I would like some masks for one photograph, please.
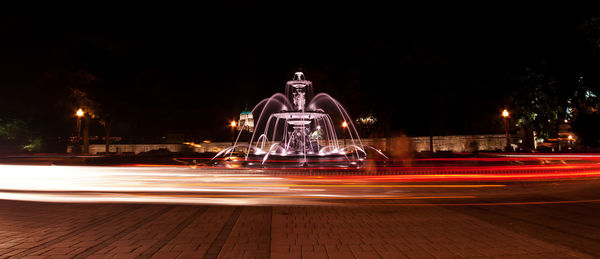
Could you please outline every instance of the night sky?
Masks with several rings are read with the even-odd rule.
[[[503,107],[509,107],[508,98],[517,87],[514,76],[528,66],[549,61],[565,84],[574,83],[587,50],[577,27],[588,15],[584,6],[541,8],[537,6],[472,6],[390,5],[374,2],[368,4],[305,2],[298,1],[285,4],[251,1],[216,3],[209,4],[199,1],[193,5],[168,1],[158,3],[106,1],[75,3],[56,3],[50,1],[44,4],[32,3],[3,7],[0,12],[0,118],[22,118],[45,136],[70,136],[74,130],[73,105],[67,98],[70,83],[64,75],[85,70],[101,80],[88,89],[92,97],[107,101],[116,117],[112,135],[151,139],[171,133],[181,133],[201,139],[228,138],[227,123],[247,106],[251,108],[262,99],[284,90],[285,82],[300,68],[314,84],[316,92],[328,92],[347,107],[353,117],[373,113],[386,130],[401,130],[411,135],[448,134],[501,133],[503,129],[498,117]],[[92,126],[92,134],[103,134],[99,126]]]

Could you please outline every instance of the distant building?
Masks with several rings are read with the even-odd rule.
[[[238,130],[242,130],[242,129],[246,130],[250,132],[253,132],[254,128],[254,124],[253,115],[251,112],[246,109],[240,113],[240,118],[236,129]]]

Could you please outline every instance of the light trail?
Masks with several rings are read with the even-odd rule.
[[[600,161],[600,154],[572,153],[567,154],[545,153],[525,154],[503,153],[486,153],[487,157],[469,157],[447,158],[419,158],[397,159],[392,159],[388,160],[384,159],[350,159],[347,161],[358,162],[409,162],[417,162],[421,161],[425,162],[446,161],[469,162],[498,162],[521,161],[563,160],[579,160]],[[227,158],[216,158],[213,160],[223,161],[231,161],[262,162],[262,159],[245,159],[237,158],[233,159]],[[287,159],[275,159],[270,161],[270,163],[297,163],[299,160]],[[176,159],[187,160],[196,160],[203,161],[212,160],[212,158],[198,157],[180,157]],[[319,158],[314,160],[314,162],[338,162],[341,160]],[[472,155],[469,152],[462,155]]]
[[[483,167],[465,167],[463,173],[373,175],[360,171],[348,172],[348,174],[299,176],[277,175],[275,170],[251,169],[241,170],[237,169],[171,166],[132,167],[116,166],[56,166],[22,165],[0,165],[0,199],[58,202],[121,202],[205,204],[308,204],[330,200],[397,200],[440,199],[472,199],[477,197],[475,189],[500,191],[510,188],[504,183],[478,183],[482,181],[508,181],[513,180],[538,181],[579,178],[600,177],[600,169],[594,169],[594,165],[588,164],[579,165],[519,166],[510,165],[512,169],[535,168],[557,168],[573,170],[550,173],[540,173],[534,170],[530,173],[478,174],[478,170],[493,170],[506,167],[495,166]],[[410,183],[419,181],[440,183]],[[440,167],[441,173],[446,168]]]
[[[590,203],[600,203],[600,199],[591,199],[587,200],[574,200],[562,201],[564,200],[556,201],[541,201],[519,202],[492,202],[488,203],[484,202],[478,203],[398,203],[394,204],[386,203],[382,203],[374,204],[376,203],[365,204],[363,205],[374,206],[500,206],[523,205],[537,205],[560,204],[567,204]]]
[[[331,184],[193,184],[193,186],[214,186],[237,187],[324,187],[347,188],[474,188],[497,187],[504,187],[507,185],[497,184],[462,184],[458,185],[454,184],[430,184],[426,185],[420,184],[399,184],[395,185],[377,184],[339,184],[335,185]]]
[[[595,178],[600,178],[600,170],[597,171],[589,172],[542,173],[537,173],[521,174],[517,173],[511,174],[435,174],[413,175],[400,175],[378,176],[347,176],[343,178],[348,179],[352,178],[358,180],[362,178],[366,178],[372,182],[378,181],[382,182],[395,181],[505,181],[509,180],[534,181],[542,181],[562,179]]]
[[[305,199],[342,199],[375,200],[402,200],[425,199],[467,199],[476,198],[477,196],[470,195],[456,196],[382,196],[356,197],[352,196],[318,195],[306,195],[302,196],[296,195],[231,195],[215,195],[175,194],[169,194],[163,196],[174,197],[180,197],[203,198],[282,198]],[[145,194],[136,194],[140,196],[145,196]]]

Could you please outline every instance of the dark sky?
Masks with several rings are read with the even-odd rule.
[[[342,102],[354,117],[370,112],[390,123],[392,130],[403,130],[412,135],[427,135],[432,124],[438,134],[487,133],[503,131],[496,117],[515,87],[513,74],[527,66],[544,60],[552,63],[564,78],[573,78],[578,71],[578,63],[586,50],[576,26],[589,16],[584,6],[542,8],[535,6],[496,4],[476,6],[390,5],[372,1],[355,3],[348,2],[330,3],[293,1],[286,4],[252,1],[213,3],[141,2],[108,1],[61,3],[48,2],[44,4],[28,3],[3,7],[0,13],[0,117],[23,118],[45,135],[68,136],[73,130],[72,104],[67,103],[68,85],[64,80],[64,73],[86,70],[102,80],[88,91],[100,100],[109,96],[117,115],[113,135],[156,137],[171,133],[184,133],[202,138],[217,138],[228,136],[227,123],[247,105],[251,108],[262,99],[284,90],[284,84],[300,67],[315,85],[316,92],[328,92]]]

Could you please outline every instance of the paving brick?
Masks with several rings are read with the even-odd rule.
[[[583,258],[589,256],[562,244],[554,243],[507,229],[504,225],[495,224],[456,210],[433,206],[421,207],[303,206],[278,206],[274,207],[243,207],[237,219],[223,237],[218,258],[401,258],[508,257],[536,257]],[[236,208],[232,207],[211,207],[171,236],[167,235],[197,210],[196,206],[178,206],[143,225],[129,231],[118,238],[113,238],[119,233],[164,207],[155,205],[103,205],[38,204],[31,208],[23,207],[16,210],[4,209],[0,212],[0,258],[21,254],[23,258],[58,257],[70,257],[109,241],[88,258],[134,258],[158,244],[162,245],[152,254],[153,258],[201,258],[212,247]],[[90,223],[104,218],[103,223],[94,225]],[[109,217],[122,211],[128,212],[116,217]],[[590,224],[595,223],[590,219],[581,219]],[[594,237],[595,233],[586,233],[586,236]],[[577,227],[579,232],[586,228]]]

